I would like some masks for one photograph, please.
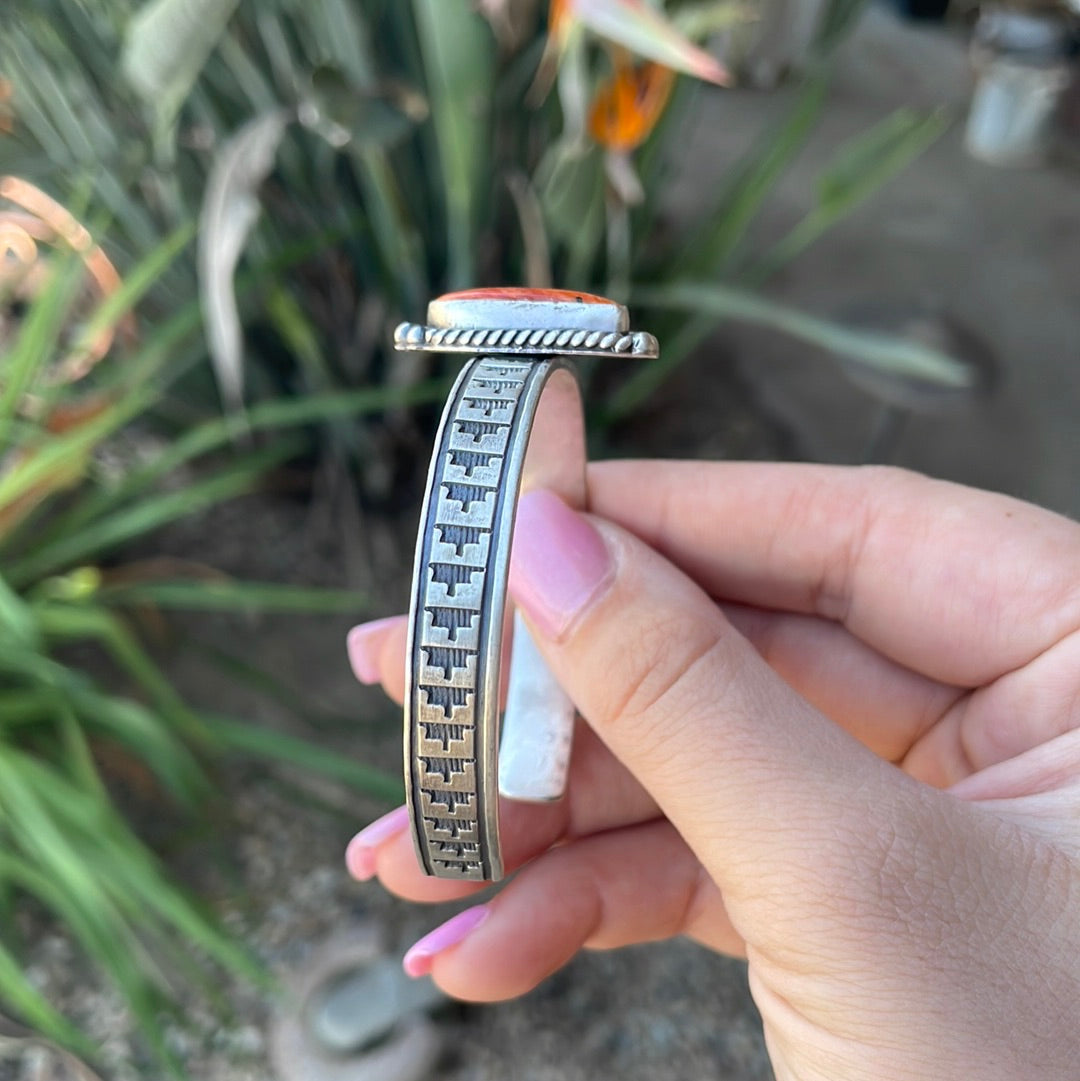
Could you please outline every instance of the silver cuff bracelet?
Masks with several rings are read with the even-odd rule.
[[[565,789],[575,710],[545,665],[520,618],[513,621],[512,651],[503,647],[508,603],[507,582],[517,500],[521,488],[548,487],[574,508],[586,509],[585,444],[580,390],[568,359],[577,356],[657,357],[657,341],[649,334],[629,332],[627,311],[619,304],[586,294],[553,290],[485,289],[447,295],[430,303],[427,324],[402,324],[394,337],[399,349],[474,353],[451,390],[435,443],[420,524],[411,597],[404,714],[405,780],[414,840],[421,865],[430,876],[492,882],[503,878],[498,819],[498,797],[541,802],[560,798]],[[504,681],[503,656],[511,656],[509,679]],[[500,706],[506,700],[500,751]]]

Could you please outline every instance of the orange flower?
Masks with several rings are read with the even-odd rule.
[[[550,0],[548,16],[548,32],[551,39],[560,40],[572,21],[571,0]]]
[[[617,66],[614,76],[600,87],[592,102],[589,120],[590,132],[597,143],[613,151],[627,153],[640,146],[656,126],[667,104],[674,84],[675,74],[671,69],[654,62],[635,64],[627,62]]]

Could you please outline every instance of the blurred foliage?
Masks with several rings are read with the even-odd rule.
[[[723,0],[647,4],[632,0],[327,0],[313,5],[291,0],[95,0],[14,0],[0,47],[0,70],[11,83],[11,133],[0,141],[0,167],[63,192],[84,179],[93,187],[92,205],[106,210],[120,263],[147,251],[177,226],[199,217],[198,261],[180,260],[162,282],[159,303],[193,295],[199,275],[209,349],[227,410],[280,393],[318,393],[359,385],[408,385],[426,377],[431,360],[393,357],[390,331],[401,319],[421,320],[427,299],[450,288],[503,283],[564,286],[629,299],[631,285],[656,286],[673,280],[756,287],[864,200],[943,129],[942,117],[900,111],[854,147],[840,147],[805,218],[761,260],[746,245],[748,233],[775,186],[808,138],[827,99],[830,55],[856,20],[862,0],[832,0],[824,9],[802,88],[786,118],[751,147],[727,176],[708,179],[713,204],[692,221],[670,213],[664,183],[685,157],[683,128],[695,76],[722,83],[723,67],[690,41],[754,16],[753,5]],[[630,375],[596,411],[600,423],[629,415],[720,321],[716,314],[676,312],[651,319],[664,344],[664,361]],[[333,456],[358,471],[366,495],[388,495],[403,471],[418,469],[413,443],[399,449],[399,469],[386,467],[395,446],[370,423],[327,426]],[[238,302],[231,285],[237,265],[251,269],[258,285]],[[307,256],[282,269],[281,258],[312,239]]]
[[[191,299],[156,327],[136,326],[131,310],[191,245],[191,227],[173,234],[120,279],[83,227],[24,182],[12,187],[9,177],[0,186],[23,203],[33,203],[53,224],[53,250],[39,249],[27,228],[44,234],[44,219],[0,218],[7,253],[0,285],[0,304],[22,316],[5,326],[0,407],[0,1001],[40,1033],[85,1052],[85,1040],[41,995],[21,969],[17,907],[28,895],[57,917],[122,992],[162,1062],[171,1065],[162,1034],[162,1012],[185,980],[213,994],[210,965],[262,980],[257,963],[173,882],[115,806],[109,785],[134,779],[153,805],[192,815],[213,803],[211,762],[229,751],[315,770],[387,802],[400,797],[399,782],[307,742],[237,720],[198,712],[182,700],[136,635],[134,615],[150,606],[214,610],[357,611],[363,596],[232,581],[203,567],[168,564],[169,577],[151,567],[116,562],[125,544],[190,513],[257,488],[268,470],[304,449],[306,426],[405,405],[446,392],[441,382],[262,402],[247,415],[248,449],[233,449],[234,425],[222,417],[196,424],[171,443],[152,442],[125,461],[116,437],[137,439],[185,370],[201,359],[198,308]]]
[[[446,390],[433,359],[392,355],[392,327],[421,317],[431,295],[476,284],[561,285],[641,301],[665,347],[662,361],[627,373],[597,410],[601,423],[630,415],[723,318],[749,318],[902,372],[911,363],[949,382],[948,358],[928,358],[774,306],[752,290],[870,195],[942,130],[942,117],[901,111],[837,151],[803,220],[763,256],[746,243],[752,225],[826,105],[830,54],[857,16],[861,0],[827,3],[803,85],[779,126],[763,134],[726,176],[708,180],[713,203],[694,221],[670,214],[664,183],[684,158],[682,129],[695,78],[723,83],[727,73],[702,47],[704,37],[753,13],[735,0],[650,4],[634,0],[327,0],[7,0],[0,43],[0,869],[0,997],[40,1032],[75,1046],[81,1038],[22,974],[13,903],[27,893],[60,918],[121,989],[164,1061],[160,1012],[178,973],[206,983],[204,960],[254,975],[258,968],[167,876],[111,803],[101,762],[119,749],[181,807],[206,802],[208,757],[230,749],[300,763],[391,799],[398,785],[307,744],[188,708],[138,641],[126,612],[136,606],[356,611],[361,599],[197,575],[178,581],[122,575],[114,565],[125,544],[185,515],[254,489],[269,469],[313,450],[357,477],[366,498],[384,498],[422,466],[409,441],[396,449],[383,420],[438,401]],[[165,433],[152,455],[116,464],[115,440],[134,425]],[[108,688],[77,657],[88,642],[111,664]],[[90,234],[108,236],[108,256]]]

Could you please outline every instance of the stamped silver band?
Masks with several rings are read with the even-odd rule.
[[[498,796],[535,802],[560,798],[566,786],[575,713],[572,702],[554,679],[519,616],[514,618],[513,649],[509,651],[507,582],[518,492],[535,486],[551,489],[575,509],[586,509],[585,442],[580,390],[569,364],[575,355],[647,359],[658,355],[656,338],[630,329],[627,309],[614,301],[574,291],[522,289],[480,289],[449,294],[430,302],[426,324],[401,324],[394,337],[398,349],[473,353],[450,394],[434,448],[419,533],[411,602],[404,719],[406,788],[418,858],[427,874],[454,879],[497,882],[503,875],[498,816]],[[506,700],[500,752],[500,706]],[[502,661],[511,657],[508,679]]]
[[[585,448],[580,394],[575,376],[558,357],[482,356],[474,357],[461,373],[447,403],[433,456],[419,534],[411,605],[405,704],[405,757],[408,799],[419,860],[427,874],[455,879],[497,881],[503,874],[498,825],[500,698],[505,689],[502,666],[509,561],[518,493],[522,486],[551,488],[575,508],[585,506]],[[514,724],[548,745],[549,764],[533,761],[533,770],[564,770],[558,791],[511,792],[519,798],[557,798],[564,782],[573,709],[534,649],[516,649],[513,661],[517,689],[509,695]],[[528,775],[529,761],[519,763],[514,772]]]

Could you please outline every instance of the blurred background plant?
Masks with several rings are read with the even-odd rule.
[[[665,178],[678,168],[688,105],[701,80],[727,82],[725,69],[695,44],[758,17],[763,0],[702,0],[664,5],[643,0],[412,0],[330,0],[316,5],[225,0],[107,0],[98,4],[14,1],[0,46],[0,70],[10,82],[11,133],[0,141],[0,168],[61,193],[87,177],[120,262],[147,251],[173,229],[199,218],[198,257],[178,260],[160,283],[156,299],[169,305],[200,290],[209,350],[224,407],[233,415],[266,395],[312,393],[363,385],[410,385],[428,376],[430,362],[392,356],[389,331],[402,319],[421,319],[428,298],[445,290],[483,283],[563,284],[628,299],[631,287],[679,280],[758,287],[903,167],[944,129],[943,115],[902,109],[834,153],[805,217],[767,253],[747,250],[747,233],[776,183],[809,136],[828,96],[829,57],[854,23],[863,0],[834,0],[824,6],[803,64],[805,85],[792,110],[726,177],[708,178],[717,196],[700,220],[676,220],[665,200]],[[326,427],[326,457],[358,478],[364,499],[392,502],[423,461],[412,427],[400,418]],[[630,415],[717,325],[716,314],[654,318],[665,342],[664,361],[613,385],[594,418],[606,423]],[[238,303],[231,282],[241,260],[258,282]],[[185,393],[210,405],[207,369],[190,375]]]
[[[27,181],[4,177],[0,192],[25,209],[0,217],[4,264],[0,300],[11,315],[5,325],[0,395],[0,995],[6,1007],[40,1033],[70,1046],[85,1046],[77,1031],[42,998],[20,967],[16,909],[29,896],[59,919],[119,987],[162,1061],[168,1062],[160,1014],[185,978],[210,993],[210,963],[250,978],[263,978],[257,963],[170,877],[119,811],[110,792],[126,777],[149,791],[155,819],[176,812],[192,816],[212,802],[215,761],[231,751],[314,770],[386,801],[399,795],[397,781],[292,736],[189,708],[139,641],[137,615],[144,609],[356,611],[363,597],[232,580],[198,563],[124,559],[121,553],[140,537],[172,521],[256,488],[278,464],[305,451],[303,426],[407,403],[411,396],[383,388],[262,402],[247,414],[248,448],[233,449],[234,426],[224,417],[193,424],[173,441],[152,444],[153,453],[125,460],[118,438],[143,426],[167,431],[160,410],[175,384],[202,355],[198,307],[191,298],[157,326],[137,327],[131,311],[191,243],[193,228],[182,228],[129,267],[123,278],[76,218]],[[444,388],[416,387],[411,398]]]
[[[162,969],[190,970],[188,942],[209,960],[254,974],[252,961],[168,878],[113,805],[100,765],[109,746],[143,763],[182,806],[196,807],[207,793],[207,757],[231,749],[301,762],[391,799],[397,784],[303,742],[189,709],[143,648],[120,606],[361,611],[363,598],[235,582],[201,568],[121,570],[125,544],[179,518],[250,490],[284,461],[303,461],[346,523],[410,500],[426,461],[424,435],[446,384],[439,360],[393,356],[392,329],[401,319],[421,319],[428,298],[449,288],[510,282],[589,289],[640,304],[665,346],[662,361],[606,380],[594,398],[597,432],[631,416],[726,317],[763,321],[872,368],[957,386],[969,373],[933,347],[840,327],[773,305],[756,290],[921,151],[947,123],[940,114],[900,110],[837,150],[802,221],[764,253],[747,245],[749,227],[826,107],[830,55],[857,18],[862,0],[825,3],[792,110],[725,176],[707,180],[716,195],[703,217],[680,221],[665,203],[665,179],[678,169],[688,105],[700,81],[726,83],[730,76],[702,45],[758,11],[744,0],[650,3],[645,0],[343,0],[148,0],[10,0],[0,41],[0,255],[0,454],[0,665],[0,904],[0,994],[12,1011],[50,1037],[75,1044],[79,1034],[44,1001],[21,971],[10,911],[27,892],[60,917],[121,988],[163,1056],[158,1007],[169,997]],[[153,456],[117,454],[117,439],[133,427],[157,433]],[[70,646],[89,641],[103,651],[88,660]]]

